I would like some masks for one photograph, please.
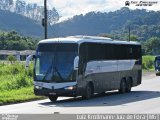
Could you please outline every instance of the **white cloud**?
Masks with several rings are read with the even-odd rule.
[[[28,0],[24,2],[32,3],[36,3],[40,5],[43,5],[43,1],[45,0]]]
[[[59,13],[62,17],[62,19],[65,19],[74,16],[74,15],[85,14],[88,12],[93,11],[100,11],[105,12],[114,11],[121,8],[121,7],[125,7],[125,2],[126,0],[46,0],[48,1],[48,5],[49,7],[53,7],[53,6],[57,9]],[[157,4],[152,6],[144,7],[137,7],[134,5],[130,5],[129,9],[137,9],[135,8],[141,9],[156,10],[160,10],[160,0],[147,0],[149,1],[156,1],[159,3]],[[42,5],[44,0],[28,0],[28,2],[34,2],[39,4]],[[137,0],[132,0],[133,1],[139,1]],[[130,0],[128,0],[128,1],[132,1]],[[147,1],[146,0],[142,0],[145,1]]]

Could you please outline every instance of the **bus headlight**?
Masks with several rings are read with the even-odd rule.
[[[36,84],[35,88],[38,89],[42,89],[42,87],[41,86],[37,86]]]
[[[75,86],[70,86],[63,89],[67,90],[74,90],[75,88]]]

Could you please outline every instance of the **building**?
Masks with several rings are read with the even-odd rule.
[[[28,55],[36,54],[35,53],[35,51],[31,50],[18,51],[14,50],[0,50],[0,60],[6,60],[9,55],[12,55],[16,57],[18,61],[23,60],[25,60]]]

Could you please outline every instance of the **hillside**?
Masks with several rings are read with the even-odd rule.
[[[38,24],[34,21],[28,18],[18,14],[9,12],[9,11],[0,10],[0,30],[10,31],[13,30],[18,31],[16,32],[20,33],[24,35],[31,36],[43,36],[43,27],[39,24]]]
[[[58,37],[74,35],[100,35],[102,34],[111,37],[115,39],[120,39],[124,40],[128,39],[128,27],[130,24],[131,30],[131,35],[132,35],[136,36],[139,41],[144,42],[152,37],[160,37],[160,11],[154,12],[156,11],[147,11],[143,9],[141,10],[138,9],[134,10],[130,10],[127,8],[122,8],[122,9],[112,12],[105,13],[97,12],[92,12],[88,13],[85,15],[78,15],[66,21],[60,23],[54,24],[51,29],[51,26],[48,26],[48,31],[49,37]],[[37,36],[41,38],[43,38],[43,27],[38,23],[30,19],[25,17],[8,11],[4,11],[0,10],[0,30],[2,30],[9,31],[14,30],[23,35],[28,36]]]
[[[81,34],[84,35],[98,35],[103,33],[108,34],[112,36],[117,39],[125,39],[125,37],[128,33],[128,26],[130,23],[131,29],[131,34],[136,35],[141,40],[145,40],[151,37],[155,36],[159,37],[160,35],[160,11],[156,12],[154,11],[138,10],[140,9],[134,10],[130,10],[127,8],[123,8],[114,12],[105,13],[97,12],[92,12],[88,13],[85,15],[78,15],[73,17],[73,18],[58,24],[53,25],[54,31],[55,36],[64,36]]]

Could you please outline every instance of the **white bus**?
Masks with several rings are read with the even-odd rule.
[[[119,90],[120,93],[130,92],[132,87],[136,86],[141,84],[142,66],[141,46],[139,43],[135,42],[119,41],[113,40],[109,38],[88,36],[72,36],[70,37],[49,39],[40,41],[37,48],[35,57],[34,76],[34,91],[35,95],[46,96],[52,101],[56,101],[59,96],[71,96],[75,97],[77,96],[81,96],[86,99],[91,98],[94,93],[103,93],[106,91],[115,90]]]

